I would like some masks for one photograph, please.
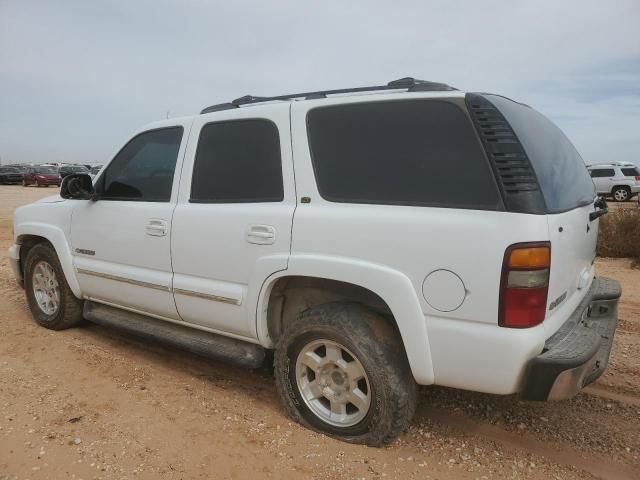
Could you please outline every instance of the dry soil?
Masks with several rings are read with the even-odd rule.
[[[94,325],[53,333],[34,324],[4,254],[11,241],[11,212],[17,206],[57,192],[52,188],[0,186],[0,479],[241,479],[245,478],[338,479],[490,479],[494,478],[567,479],[640,479],[640,271],[623,259],[597,259],[598,273],[618,278],[623,286],[619,326],[608,371],[598,382],[570,401],[547,403],[525,403],[512,396],[502,397],[434,387],[421,389],[419,410],[408,432],[386,448],[371,448],[346,444],[306,430],[290,421],[279,407],[270,371],[248,371],[214,363],[173,350],[131,340],[124,335]]]

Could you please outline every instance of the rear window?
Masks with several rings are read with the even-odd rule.
[[[469,119],[462,109],[449,102],[437,100],[397,101],[355,103],[316,108],[308,113],[307,122],[310,147],[318,188],[322,197],[334,202],[451,207],[496,210],[502,205],[494,178]]]
[[[591,178],[610,177],[615,176],[615,171],[612,169],[594,169],[590,171]]]
[[[624,176],[639,176],[640,174],[640,173],[637,168],[633,167],[628,167],[630,168],[621,168],[621,170]]]
[[[560,129],[542,114],[529,107],[496,95],[485,96],[500,110],[510,125],[525,150],[535,172],[549,213],[566,211],[593,202],[595,195],[594,186],[585,164],[576,149]]]

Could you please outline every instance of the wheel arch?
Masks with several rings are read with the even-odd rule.
[[[34,245],[45,242],[50,244],[56,252],[68,284],[74,295],[79,298],[82,298],[82,293],[73,268],[73,259],[70,248],[65,235],[61,229],[51,225],[36,223],[27,223],[16,226],[15,233],[16,242],[20,247],[20,261],[21,269],[24,269],[24,261],[30,250]]]
[[[617,189],[622,189],[627,190],[631,195],[631,188],[629,185],[621,184],[615,184],[611,189],[610,193],[612,196]]]
[[[258,300],[256,315],[257,337],[264,347],[273,348],[278,329],[289,317],[313,306],[334,301],[352,301],[363,304],[390,319],[397,327],[415,380],[421,384],[433,384],[434,378],[426,320],[411,281],[402,273],[384,266],[349,258],[308,255],[298,255],[290,258],[287,270],[276,272],[263,283]],[[285,298],[281,293],[287,289],[296,290],[295,300]],[[294,305],[284,305],[285,301]]]

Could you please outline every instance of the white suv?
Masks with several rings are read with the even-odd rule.
[[[604,201],[597,199],[586,166],[570,142],[546,117],[527,106],[497,95],[464,93],[445,85],[406,78],[381,86],[257,98],[250,96],[204,109],[200,115],[159,121],[138,131],[91,183],[88,174],[66,177],[60,195],[15,210],[15,239],[9,255],[36,322],[55,331],[77,325],[84,319],[181,346],[193,352],[253,368],[261,365],[273,350],[277,390],[288,414],[303,425],[349,441],[378,445],[391,440],[408,426],[417,404],[416,385],[440,385],[497,394],[519,393],[527,400],[567,399],[598,377],[606,367],[616,325],[619,283],[593,276],[598,217],[607,211]]]
[[[599,164],[589,165],[588,169],[592,178],[598,194],[612,197],[616,201],[627,201],[640,192],[640,171],[637,166],[631,163],[623,162],[614,162]]]

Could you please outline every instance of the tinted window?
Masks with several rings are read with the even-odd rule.
[[[278,202],[284,200],[279,135],[276,125],[267,120],[251,119],[207,124],[202,128],[196,154],[191,191],[191,202],[208,203]]]
[[[115,157],[101,177],[102,191],[100,197],[108,199],[165,202],[170,200],[175,167],[183,132],[182,127],[174,127],[146,132],[133,138]]]
[[[640,175],[640,173],[637,168],[633,167],[628,167],[630,168],[621,168],[621,170],[624,176],[636,176]]]
[[[592,169],[590,172],[591,177],[595,178],[602,177],[611,177],[615,176],[615,173],[613,169]]]
[[[499,109],[508,121],[525,150],[535,172],[549,213],[564,211],[593,202],[595,195],[594,186],[584,163],[578,152],[561,130],[543,115],[529,107],[499,96],[487,95],[486,97]]]
[[[495,181],[469,119],[463,110],[451,103],[434,100],[372,102],[338,105],[313,109],[308,114],[308,133],[313,163],[320,194],[327,200],[339,202],[438,206],[480,209],[498,209],[501,204]]]
[[[32,173],[49,174],[57,174],[59,170],[55,167],[40,167],[33,169]]]

